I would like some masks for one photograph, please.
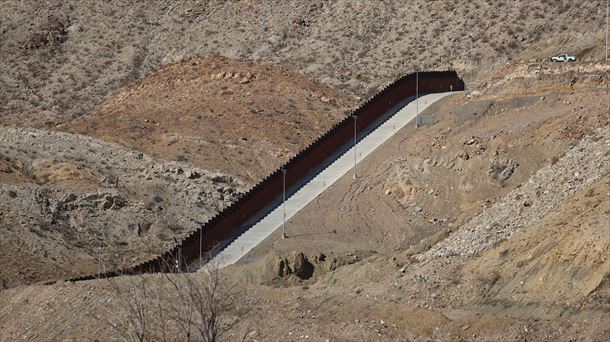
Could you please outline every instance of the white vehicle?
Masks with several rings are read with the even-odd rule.
[[[576,57],[565,54],[561,54],[556,56],[551,57],[551,61],[556,62],[571,62],[576,61]]]

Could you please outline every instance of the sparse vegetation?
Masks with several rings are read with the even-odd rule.
[[[583,61],[599,58],[599,1],[496,0],[398,1],[157,1],[3,1],[0,24],[0,127],[0,139],[0,340],[266,341],[405,340],[607,340],[610,285],[608,177],[603,166],[608,164],[607,99],[609,64]],[[274,232],[239,261],[221,271],[210,267],[198,273],[179,272],[175,262],[167,262],[164,274],[133,275],[84,281],[53,281],[139,265],[171,249],[192,256],[193,250],[174,247],[255,183],[388,82],[414,69],[453,68],[468,78],[468,92],[444,98],[421,113],[423,126],[407,125],[357,166],[361,177],[340,179],[288,220],[288,239]],[[560,50],[579,55],[578,63],[532,62]],[[212,230],[201,243],[217,243]],[[236,221],[219,228],[233,229]]]
[[[0,51],[5,59],[17,61],[3,64],[2,75],[14,85],[0,88],[0,103],[11,103],[1,108],[0,123],[21,125],[24,114],[28,115],[28,125],[39,127],[85,113],[121,87],[129,85],[162,66],[193,56],[223,55],[248,59],[264,59],[281,63],[361,97],[374,93],[380,86],[417,67],[423,69],[466,68],[464,63],[473,48],[485,63],[504,63],[511,56],[520,59],[544,59],[558,48],[586,52],[587,57],[601,56],[598,50],[586,50],[597,45],[588,34],[570,46],[563,45],[568,34],[594,32],[604,26],[595,1],[582,2],[512,1],[508,7],[500,1],[435,1],[411,0],[408,6],[391,2],[360,2],[353,0],[338,3],[287,1],[278,6],[263,2],[247,6],[239,2],[213,2],[207,5],[215,11],[201,10],[198,4],[184,3],[162,9],[162,4],[99,2],[93,11],[90,3],[72,0],[42,6],[48,16],[23,18],[12,13],[39,13],[32,9],[41,7],[38,1],[6,2],[0,17]],[[458,39],[470,33],[481,37],[474,45],[454,43]],[[513,44],[514,34],[507,33],[509,29],[531,39],[522,44]],[[24,52],[18,48],[29,39],[41,42],[29,45],[41,47]],[[346,75],[355,75],[366,69],[370,80],[364,83]],[[539,45],[542,38],[552,43],[541,50]],[[548,23],[561,23],[560,31],[551,29]],[[260,21],[248,21],[252,13],[258,13]],[[32,22],[32,28],[19,24],[23,21]],[[277,20],[277,18],[296,18],[298,25],[292,20]],[[58,83],[45,83],[46,79],[57,79]],[[370,53],[357,57],[364,48]],[[228,18],[216,13],[233,13]],[[495,47],[490,45],[491,39],[497,42]],[[414,45],[405,50],[405,43]]]
[[[217,268],[210,265],[205,266],[202,272],[195,274],[184,273],[176,270],[173,263],[169,262],[167,266],[171,272],[155,276],[131,275],[107,279],[111,287],[119,306],[125,314],[126,318],[109,310],[95,319],[105,322],[121,339],[140,342],[161,341],[192,341],[213,342],[218,341],[237,322],[236,318],[227,316],[229,312],[237,310],[236,298],[230,286]]]

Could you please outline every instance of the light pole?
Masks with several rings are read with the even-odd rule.
[[[356,173],[357,153],[356,149],[357,147],[357,115],[352,115],[352,117],[354,120],[354,139],[353,143],[354,149],[354,157],[353,176],[354,181],[357,177]]]
[[[606,60],[608,60],[608,7],[610,4],[610,0],[606,0]]]
[[[416,70],[416,127],[420,127],[419,106],[419,100],[418,81],[418,70]]]
[[[470,82],[472,82],[474,84],[475,73],[474,68],[474,42],[475,44],[474,38],[472,34],[469,34],[470,42],[471,43],[470,46],[469,58],[471,79]]]
[[[606,20],[606,51],[605,49],[606,54],[605,59],[608,60],[608,43],[609,37],[608,39],[609,31],[609,10],[610,0],[607,0]]]
[[[100,259],[99,257],[95,258],[97,259],[97,263],[98,269],[97,276],[98,278],[101,274],[101,264]]]
[[[282,233],[282,237],[283,239],[287,238],[286,231],[286,176],[287,170],[283,167],[281,170],[283,174],[283,218]]]
[[[202,234],[203,230],[201,226],[200,228],[199,241],[199,257],[200,267],[202,264]]]

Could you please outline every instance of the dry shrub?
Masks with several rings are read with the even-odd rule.
[[[236,298],[217,268],[205,265],[202,273],[185,273],[168,266],[175,271],[158,275],[129,275],[108,279],[120,309],[124,312],[124,316],[116,315],[118,313],[109,311],[101,318],[120,338],[131,341],[197,341],[212,342],[217,340],[237,323],[237,319],[228,316],[228,312],[236,308]]]

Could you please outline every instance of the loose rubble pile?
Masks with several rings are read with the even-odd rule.
[[[545,166],[535,174],[524,184],[510,193],[443,241],[432,248],[426,253],[417,256],[418,260],[456,255],[472,255],[480,252],[506,238],[523,227],[536,221],[555,208],[571,196],[585,187],[592,182],[607,174],[610,157],[607,152],[610,144],[610,132],[606,129],[599,129],[594,136],[585,138],[569,151],[556,163]]]

